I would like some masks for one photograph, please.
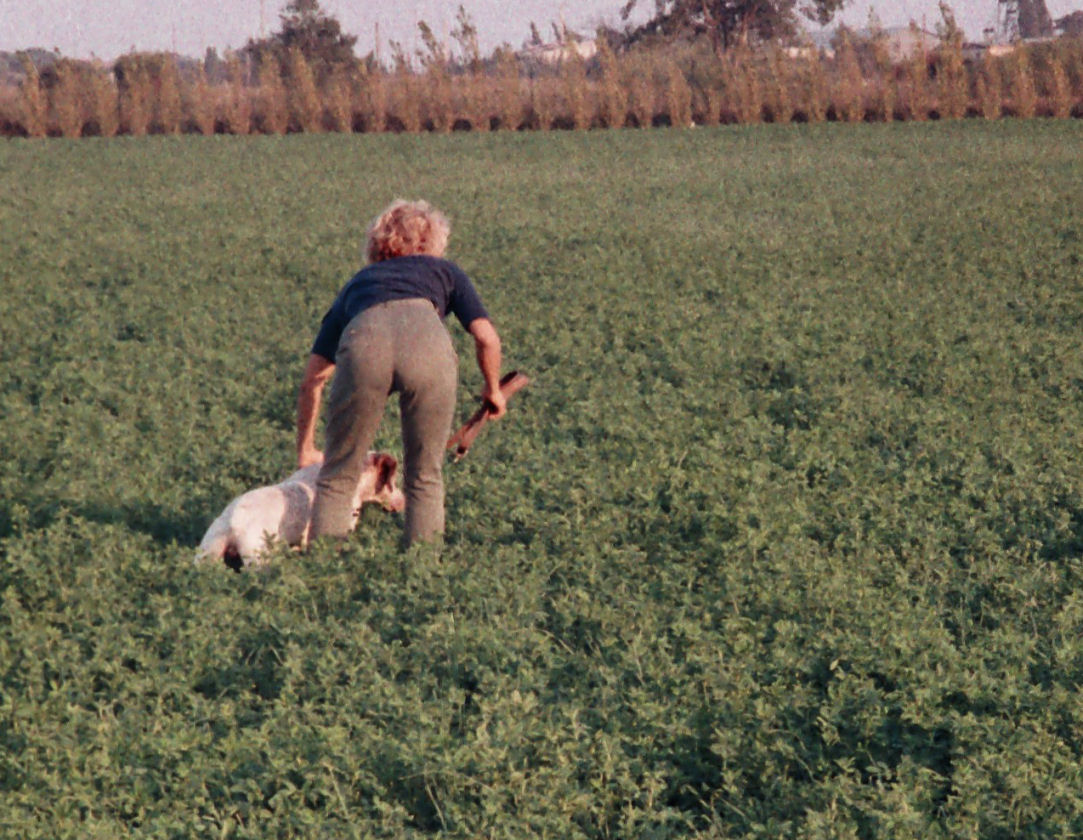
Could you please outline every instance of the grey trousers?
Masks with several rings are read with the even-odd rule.
[[[318,476],[310,536],[314,539],[323,535],[346,536],[351,529],[352,497],[360,477],[366,453],[371,449],[389,394],[399,392],[404,462],[405,518],[403,544],[437,538],[444,533],[445,520],[442,469],[454,414],[457,392],[457,360],[451,340],[432,303],[422,299],[407,299],[377,305],[359,313],[346,327],[339,342],[328,403],[323,464]]]

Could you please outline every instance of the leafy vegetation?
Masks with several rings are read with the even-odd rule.
[[[1083,597],[1083,385],[1079,121],[968,122],[892,125],[761,126],[639,133],[133,138],[0,145],[0,414],[0,834],[25,838],[364,837],[1040,838],[1083,832]],[[290,472],[295,382],[323,308],[358,263],[362,224],[393,196],[425,196],[453,216],[452,253],[473,275],[504,336],[507,361],[534,379],[461,464],[448,467],[450,532],[445,550],[398,554],[396,518],[372,510],[347,545],[319,544],[304,556],[283,550],[267,573],[239,574],[189,563],[202,531],[234,494]],[[479,387],[461,329],[451,326],[463,358],[462,413]],[[398,454],[394,422],[385,423],[378,444]]]

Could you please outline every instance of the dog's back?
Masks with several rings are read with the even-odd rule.
[[[320,465],[313,465],[297,471],[280,484],[262,487],[246,492],[231,502],[217,519],[210,525],[199,546],[197,560],[225,561],[231,565],[245,565],[256,561],[269,542],[281,541],[289,545],[300,545],[305,541],[315,492],[315,481]]]

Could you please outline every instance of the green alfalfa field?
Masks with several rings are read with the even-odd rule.
[[[0,836],[24,838],[937,838],[1051,838],[1083,835],[1083,122],[1053,120],[486,135],[224,137],[4,142],[0,157]],[[396,517],[369,509],[349,543],[275,553],[268,571],[240,573],[190,562],[204,529],[234,495],[292,471],[294,394],[322,311],[357,266],[365,222],[394,197],[427,197],[453,217],[451,255],[472,274],[503,336],[506,363],[533,378],[460,464],[447,466],[449,530],[443,551],[398,552]],[[472,412],[480,383],[463,330],[449,322],[461,356],[461,418]],[[377,444],[400,454],[392,410]]]

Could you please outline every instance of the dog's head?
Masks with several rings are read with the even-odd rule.
[[[362,505],[369,502],[377,502],[388,511],[401,512],[405,506],[405,498],[401,490],[397,488],[395,481],[398,467],[398,461],[390,454],[378,452],[368,452],[355,498],[355,510],[359,512]]]

